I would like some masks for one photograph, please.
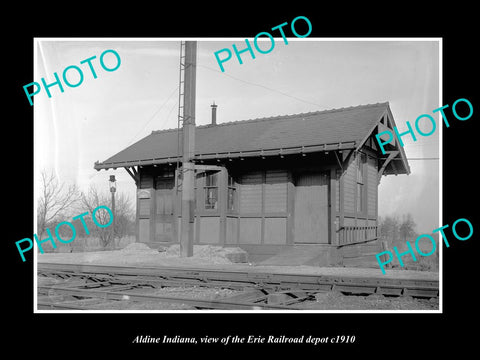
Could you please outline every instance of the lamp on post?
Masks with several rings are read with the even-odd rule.
[[[112,208],[111,208],[113,216],[112,227],[111,226],[112,236],[112,242],[115,249],[115,202],[116,182],[115,175],[110,175],[109,180],[110,190],[111,194],[111,198]]]

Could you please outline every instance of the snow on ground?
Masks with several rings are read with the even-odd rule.
[[[133,266],[137,265],[154,266],[184,266],[231,264],[233,263],[225,256],[232,253],[244,251],[238,248],[225,248],[217,246],[205,245],[194,245],[194,256],[187,258],[180,258],[180,245],[173,245],[167,248],[158,250],[149,248],[146,244],[140,243],[133,243],[120,250],[86,252],[64,253],[53,253],[37,254],[37,258],[39,262],[47,262],[77,264],[118,265],[129,265]]]

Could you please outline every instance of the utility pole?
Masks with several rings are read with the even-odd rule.
[[[183,131],[182,187],[181,235],[180,244],[180,257],[189,257],[193,256],[193,245],[195,198],[194,188],[195,174],[194,162],[195,150],[195,102],[196,80],[196,63],[197,41],[186,41],[185,46],[184,89],[183,94],[184,98]]]
[[[115,202],[116,182],[115,175],[110,175],[109,181],[110,185],[111,199],[112,212],[113,216],[111,231],[112,237],[112,243],[114,250],[115,248],[115,225],[116,219],[115,221],[116,216],[115,211]]]

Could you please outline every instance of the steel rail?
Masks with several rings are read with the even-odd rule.
[[[189,305],[199,309],[244,310],[261,309],[264,310],[302,310],[291,306],[287,306],[268,304],[257,304],[231,301],[227,300],[216,300],[196,299],[181,297],[163,296],[125,292],[102,290],[72,288],[64,287],[38,286],[38,290],[49,291],[53,290],[56,294],[62,294],[87,298],[96,298],[104,300],[145,301],[149,301],[173,303],[177,303]],[[55,308],[92,310],[73,304],[67,304],[44,301],[39,301],[36,305]]]

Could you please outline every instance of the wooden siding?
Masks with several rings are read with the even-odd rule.
[[[340,181],[340,189],[343,185],[344,193],[340,192],[340,208],[338,209],[339,223],[337,234],[338,245],[344,245],[358,243],[376,239],[377,235],[377,200],[378,202],[377,160],[369,149],[363,149],[362,154],[357,154],[357,156],[364,156],[365,162],[363,163],[362,182],[363,180],[361,200],[357,183],[357,167],[358,161],[353,156]]]
[[[264,225],[264,244],[286,244],[286,222],[287,224],[286,218],[265,218]]]
[[[139,242],[145,243],[149,243],[150,241],[150,219],[139,219]]]
[[[239,218],[239,243],[246,244],[260,244],[262,236],[262,218]]]
[[[150,216],[151,199],[149,198],[141,198],[143,199],[138,199],[138,203],[139,215],[140,218],[149,218]]]
[[[275,171],[266,171],[265,180],[265,212],[285,212],[287,209],[287,187],[288,175],[286,171],[280,170]]]
[[[373,240],[377,238],[377,225],[376,220],[370,220],[366,218],[359,218],[345,217],[344,221],[344,225],[339,233],[339,245],[347,245],[362,242]]]
[[[175,236],[174,237],[174,232],[173,223],[169,222],[162,222],[158,221],[156,222],[155,231],[155,240],[161,242],[170,242],[174,240]]]
[[[202,244],[219,244],[219,232],[220,224],[219,217],[200,217],[200,231],[199,242]]]
[[[377,160],[368,156],[367,167],[367,180],[368,184],[367,195],[367,213],[370,218],[376,218],[377,208],[377,195],[378,189],[377,172],[378,174],[377,165]]]
[[[140,181],[139,187],[142,189],[153,188],[154,186],[153,176],[150,174],[141,172]]]
[[[352,152],[339,153],[343,171],[333,153],[299,157],[288,162],[284,159],[247,159],[237,164],[225,164],[226,168],[218,173],[218,209],[204,209],[204,177],[198,174],[196,178],[195,243],[237,246],[283,246],[299,244],[329,244],[342,247],[376,238],[377,190],[377,161],[366,148],[363,179],[364,193],[362,211],[357,211],[357,163]],[[181,191],[175,196],[174,184],[164,169],[151,167],[140,170],[139,190],[142,195],[137,196],[137,234],[147,243],[177,241],[179,234],[179,210]],[[234,207],[227,210],[228,174],[235,180]],[[323,177],[319,183],[314,181],[315,176]],[[167,217],[172,217],[172,222],[167,221]],[[318,186],[323,189],[313,189]]]
[[[344,211],[352,213],[355,212],[355,202],[356,180],[356,162],[352,161],[349,165],[344,176]]]
[[[163,190],[156,190],[156,214],[159,215],[173,215],[174,211],[173,204],[173,190],[167,190],[161,189]]]
[[[226,236],[225,243],[228,244],[237,244],[238,242],[238,218],[234,217],[227,217],[226,220]]]
[[[241,178],[239,188],[239,207],[240,213],[246,214],[251,213],[261,213],[262,209],[262,187],[263,177],[262,172],[251,172],[253,173],[244,174]]]
[[[325,173],[312,173],[310,174],[302,174],[297,176],[295,187],[295,207],[294,211],[295,215],[294,225],[295,239],[295,243],[329,243],[329,215],[328,198],[329,176]]]
[[[339,180],[341,175],[341,171],[339,170],[340,171],[335,171],[336,175],[335,179],[333,180],[336,182],[335,191],[335,208],[338,213],[340,210],[340,182]]]

